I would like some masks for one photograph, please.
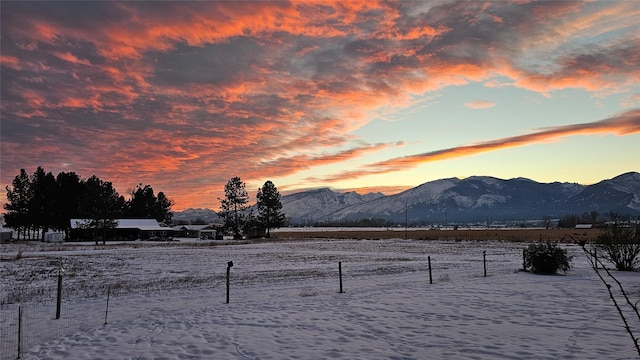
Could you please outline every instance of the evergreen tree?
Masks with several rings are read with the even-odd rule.
[[[117,227],[117,223],[116,219],[122,215],[125,204],[124,198],[120,196],[113,187],[111,183],[100,180],[97,176],[94,175],[84,182],[84,189],[79,208],[80,217],[86,219],[86,223],[81,226],[88,229],[93,229],[94,236],[101,236],[104,240],[108,232]]]
[[[142,184],[138,184],[134,190],[130,190],[130,199],[127,203],[127,209],[126,216],[133,218],[152,218],[154,214],[154,207],[157,199],[151,186],[149,185],[142,186]]]
[[[57,175],[56,180],[58,190],[56,198],[56,213],[54,214],[53,225],[55,229],[62,230],[68,233],[70,226],[70,219],[80,218],[79,209],[83,188],[83,183],[79,176],[74,172],[64,173],[66,172],[62,172]]]
[[[7,196],[7,203],[4,204],[3,208],[7,211],[4,216],[5,221],[7,226],[17,230],[17,239],[20,240],[21,231],[26,237],[26,231],[31,223],[29,211],[29,206],[31,202],[31,181],[25,170],[21,168],[20,174],[16,176],[12,182],[12,187],[6,186]]]
[[[173,201],[167,198],[163,192],[159,192],[157,198],[157,210],[156,208],[157,213],[155,219],[161,222],[167,222],[165,223],[171,222],[173,214],[171,210],[171,206],[173,205]]]
[[[7,202],[2,206],[6,212],[4,216],[7,226],[17,231],[17,237],[32,238],[27,232],[36,233],[40,231],[42,235],[50,229],[66,231],[70,229],[70,219],[76,218],[87,219],[83,227],[93,229],[104,236],[108,230],[117,226],[115,219],[130,215],[130,204],[116,192],[111,183],[103,181],[96,176],[83,180],[74,172],[67,173],[61,172],[55,178],[51,172],[47,172],[40,166],[30,177],[23,168],[6,189]],[[154,218],[159,221],[170,221],[172,216],[171,207],[174,203],[161,192],[154,196],[152,187],[139,185],[133,200],[134,204],[140,203],[143,213],[137,216]]]
[[[44,240],[45,233],[50,229],[55,226],[54,219],[57,212],[56,207],[56,199],[58,190],[56,180],[51,172],[46,173],[42,167],[38,167],[31,178],[31,189],[32,195],[30,199],[30,211],[32,223],[36,229],[41,230],[41,240]]]
[[[258,221],[261,225],[265,227],[267,232],[266,236],[270,238],[270,229],[277,229],[285,224],[285,215],[281,212],[282,206],[280,199],[280,195],[274,184],[270,181],[266,181],[262,188],[258,189],[257,195]]]
[[[239,239],[242,238],[242,230],[245,226],[246,219],[245,212],[249,198],[245,184],[239,177],[234,177],[229,180],[225,186],[225,198],[223,199],[218,198],[221,204],[218,215],[224,219],[224,229],[232,233],[235,239]]]
[[[134,218],[153,218],[160,222],[166,222],[170,221],[173,214],[171,211],[172,201],[167,198],[163,192],[159,192],[157,198],[154,194],[154,191],[150,185],[143,186],[139,184],[134,191],[131,191],[131,198],[127,204],[127,216]]]

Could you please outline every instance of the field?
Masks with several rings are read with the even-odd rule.
[[[571,243],[582,240],[590,243],[594,241],[601,232],[597,229],[529,229],[525,228],[519,229],[469,229],[453,230],[423,229],[417,230],[410,228],[406,230],[402,228],[396,228],[392,230],[383,230],[375,229],[363,230],[356,228],[351,228],[347,231],[336,231],[330,228],[326,229],[302,228],[283,228],[275,233],[276,238],[287,239],[321,238],[348,239],[382,239],[403,238],[419,240],[447,240],[494,241],[527,242],[545,241]]]
[[[600,281],[581,249],[570,242],[563,245],[574,258],[572,269],[565,274],[543,276],[522,272],[522,250],[527,243],[479,238],[474,229],[473,241],[461,238],[426,241],[404,237],[405,232],[393,232],[395,237],[379,240],[340,239],[341,233],[302,239],[290,233],[278,232],[274,239],[239,242],[200,241],[185,239],[169,243],[140,242],[102,245],[22,243],[0,245],[2,285],[0,292],[0,358],[16,359],[17,307],[23,308],[22,359],[65,359],[69,358],[122,359],[482,359],[636,359],[638,355],[604,284]],[[640,300],[640,279],[637,273],[615,273],[634,301]],[[65,268],[61,319],[54,320],[58,265],[62,260]],[[634,331],[640,334],[640,320],[627,308],[623,309]],[[229,260],[234,262],[230,270],[230,302],[226,304],[226,273]],[[109,296],[108,320],[105,325],[107,292]],[[484,276],[483,251],[488,275]],[[341,268],[343,292],[339,291]],[[550,237],[551,232],[536,230]],[[613,294],[621,299],[618,289]]]

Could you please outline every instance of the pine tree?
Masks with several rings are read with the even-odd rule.
[[[171,207],[174,203],[167,198],[163,192],[159,192],[157,196],[154,193],[154,191],[150,185],[141,186],[143,185],[139,183],[135,190],[130,191],[131,198],[127,203],[127,216],[134,218],[153,218],[160,222],[169,222],[172,217]]]
[[[79,176],[74,172],[64,173],[66,172],[61,172],[56,176],[56,181],[58,188],[55,201],[57,210],[54,217],[54,227],[59,230],[63,230],[68,233],[70,229],[70,219],[80,218],[79,208],[83,191],[83,183]]]
[[[240,177],[234,177],[229,180],[225,186],[225,198],[223,199],[218,198],[221,204],[219,214],[224,220],[224,229],[230,231],[233,235],[235,239],[242,239],[242,230],[245,226],[246,220],[245,212],[249,198],[246,188],[245,183],[241,181]]]
[[[173,201],[167,198],[164,192],[159,192],[157,196],[156,210],[157,212],[156,219],[161,222],[171,222],[173,216],[173,212],[171,211],[171,207],[174,203]]]
[[[47,173],[42,167],[38,167],[31,178],[31,187],[32,195],[30,203],[30,211],[32,218],[33,225],[40,230],[41,236],[41,240],[44,240],[45,233],[50,229],[55,226],[55,215],[57,211],[56,206],[56,196],[58,192],[58,187],[54,175],[50,172]]]
[[[280,195],[274,184],[270,181],[266,181],[262,188],[258,189],[257,196],[258,220],[261,225],[265,227],[267,232],[266,236],[270,238],[270,229],[275,229],[285,225],[285,214],[281,213],[282,205],[280,199]]]
[[[101,236],[104,242],[108,233],[117,227],[117,218],[121,216],[125,205],[124,198],[118,194],[110,182],[103,181],[94,175],[84,182],[84,189],[79,208],[79,215],[87,221],[79,227],[93,230],[92,231],[97,245],[97,236]]]
[[[3,205],[4,209],[8,211],[4,216],[7,226],[17,230],[17,237],[19,241],[21,232],[26,236],[26,231],[31,224],[30,217],[29,208],[32,196],[31,189],[31,181],[25,170],[21,168],[20,174],[16,176],[12,182],[12,187],[7,186],[6,189],[8,202]]]

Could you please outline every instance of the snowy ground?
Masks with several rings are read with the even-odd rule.
[[[23,308],[22,359],[471,359],[638,359],[638,354],[607,291],[577,246],[568,246],[575,267],[565,275],[541,276],[517,271],[522,267],[522,244],[499,242],[452,242],[397,240],[327,240],[229,245],[197,241],[160,244],[140,243],[112,246],[64,244],[0,245],[2,285],[0,292],[0,359],[17,358],[17,305]],[[640,299],[640,278],[638,273],[615,273],[634,303]],[[54,321],[57,271],[59,260],[64,260],[62,318]],[[640,335],[640,318],[621,304],[636,336]],[[226,262],[232,261],[230,303],[226,305]],[[344,293],[339,292],[338,262],[342,263]],[[483,276],[482,251],[486,251],[488,277]],[[110,292],[108,320],[104,325],[108,287]],[[432,261],[433,284],[429,283],[428,256]]]

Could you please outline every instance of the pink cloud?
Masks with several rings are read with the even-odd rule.
[[[471,109],[485,109],[493,107],[496,105],[495,103],[487,100],[476,100],[465,103],[465,106]]]
[[[57,145],[55,163],[73,163],[79,174],[99,173],[126,188],[141,181],[176,190],[174,196],[184,208],[208,195],[193,196],[193,187],[213,195],[230,176],[241,175],[248,180],[296,173],[320,165],[348,161],[391,144],[364,145],[352,132],[367,124],[376,110],[408,107],[426,93],[477,82],[490,86],[519,87],[550,96],[562,89],[583,89],[592,93],[626,92],[640,82],[638,42],[633,20],[640,14],[631,2],[610,5],[606,3],[524,2],[495,3],[487,2],[433,3],[419,2],[253,2],[83,2],[70,9],[58,8],[55,2],[38,7],[35,3],[3,2],[2,80],[3,94],[2,182],[22,167],[48,165],[46,151],[30,150],[26,140],[37,136]],[[559,133],[543,131],[523,136],[391,160],[366,167],[362,171],[392,171],[400,166],[499,149],[581,133],[576,129]],[[591,40],[588,34],[609,35],[620,32],[626,35],[583,47],[574,39]],[[464,104],[471,109],[484,109],[496,104],[480,99]],[[13,124],[11,137],[5,129],[5,118]],[[8,152],[7,148],[21,149],[21,153]]]

